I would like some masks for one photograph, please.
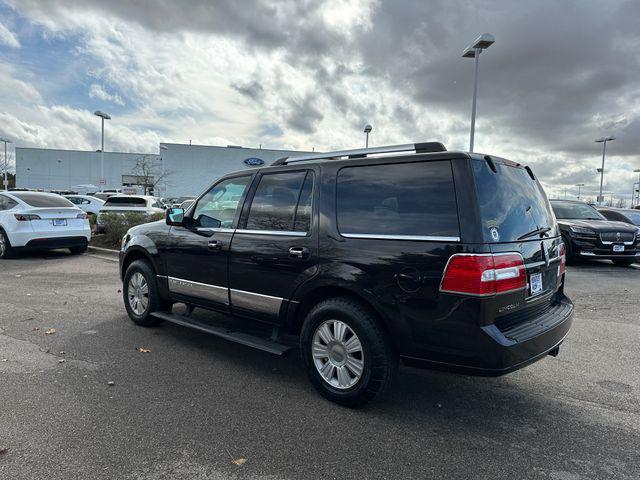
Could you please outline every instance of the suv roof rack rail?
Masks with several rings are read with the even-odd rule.
[[[443,152],[447,150],[441,142],[423,142],[409,144],[395,145],[358,149],[327,152],[319,152],[281,158],[272,163],[272,166],[283,165],[298,162],[320,160],[339,159],[343,157],[354,158],[363,158],[373,154],[379,154],[414,151],[417,153],[424,153]]]

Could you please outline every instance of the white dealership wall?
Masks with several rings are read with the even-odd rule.
[[[230,172],[256,167],[245,163],[248,159],[257,159],[268,165],[280,158],[301,153],[297,151],[245,148],[241,147],[226,147],[165,143],[161,143],[160,150],[165,170],[169,172],[166,178],[166,190],[156,193],[165,197],[173,197],[185,195],[197,195],[212,184],[215,180]],[[165,185],[160,185],[162,191]]]
[[[159,176],[163,170],[167,173],[165,181],[160,183],[155,193],[159,196],[172,197],[187,195],[197,195],[210,185],[218,178],[230,172],[254,167],[246,163],[246,159],[258,159],[267,165],[280,158],[300,153],[296,151],[180,144],[170,143],[162,143],[159,150],[161,154],[104,152],[105,189],[120,188],[122,184],[122,175],[132,174],[136,161],[146,156],[158,169],[152,173]],[[16,147],[16,183],[18,188],[34,188],[46,190],[66,190],[75,185],[91,184],[99,185],[100,173],[100,152]]]
[[[86,151],[16,147],[16,187],[21,188],[30,188],[48,190],[67,190],[76,185],[88,184],[99,185],[101,166],[101,152]],[[131,173],[137,161],[145,156],[150,162],[159,157],[157,154],[104,152],[105,189],[121,188],[122,182],[122,175]]]

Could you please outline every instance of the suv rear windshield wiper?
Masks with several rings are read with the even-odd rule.
[[[517,238],[519,239],[516,240],[522,240],[529,237],[537,235],[543,235],[551,230],[551,227],[541,227],[533,231],[527,233]]]

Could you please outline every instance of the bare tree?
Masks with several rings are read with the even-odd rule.
[[[622,198],[621,198],[616,202],[615,206],[619,208],[626,208],[626,200]]]
[[[137,176],[137,184],[144,186],[144,194],[149,194],[153,191],[155,193],[156,187],[161,183],[167,183],[166,180],[172,173],[172,171],[163,169],[162,161],[159,157],[147,155],[145,154],[136,160],[136,163],[132,170],[132,175]]]

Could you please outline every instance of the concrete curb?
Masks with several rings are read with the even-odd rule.
[[[99,247],[97,247],[89,245],[88,247],[88,251],[99,254],[112,256],[117,258],[119,255],[119,250],[110,249]]]

